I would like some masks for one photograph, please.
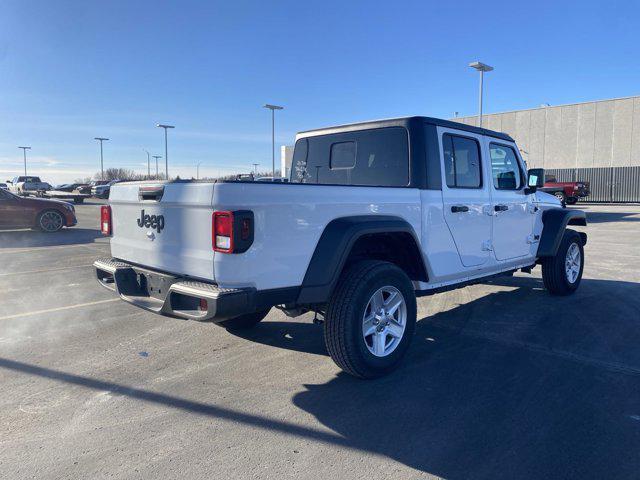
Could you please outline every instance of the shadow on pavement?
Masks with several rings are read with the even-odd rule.
[[[594,212],[586,211],[587,221],[589,223],[623,222],[640,222],[640,215],[636,212]]]
[[[55,246],[88,243],[92,243],[98,238],[104,238],[98,229],[79,228],[73,227],[71,228],[64,228],[58,232],[54,233],[46,233],[34,230],[18,230],[0,231],[0,251],[4,248],[14,248],[37,247]]]
[[[306,385],[307,390],[294,396],[294,404],[346,439],[352,448],[384,455],[416,469],[452,479],[483,478],[635,478],[640,466],[640,351],[640,284],[585,279],[578,293],[570,297],[552,297],[543,290],[540,279],[507,276],[492,283],[514,289],[496,292],[420,321],[408,356],[399,372],[376,381],[358,381],[343,373],[326,384]],[[265,344],[323,354],[324,347],[316,325],[265,322],[245,337]]]
[[[451,479],[495,478],[636,478],[640,465],[640,314],[640,285],[635,283],[586,279],[577,294],[569,297],[550,297],[542,288],[538,279],[517,277],[491,282],[506,288],[419,321],[414,342],[403,365],[395,374],[373,381],[359,381],[343,373],[323,384],[305,386],[306,390],[293,396],[294,405],[311,414],[331,432],[199,402],[0,358],[0,368],[119,394],[145,401],[335,445],[369,454],[383,455],[415,469]],[[266,322],[244,338],[279,347],[321,354],[324,350],[320,329],[316,325]]]

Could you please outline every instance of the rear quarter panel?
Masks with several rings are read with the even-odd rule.
[[[217,283],[224,287],[241,286],[251,286],[263,290],[301,285],[311,258],[325,226],[336,218],[358,215],[392,215],[406,220],[413,228],[418,239],[421,231],[421,211],[419,190],[407,188],[336,186],[305,184],[272,184],[266,183],[221,183],[215,185],[213,201],[216,210],[250,210],[254,212],[255,226],[254,243],[248,251],[242,254],[230,254],[216,253],[214,257],[214,269]]]

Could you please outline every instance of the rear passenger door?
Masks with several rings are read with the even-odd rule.
[[[508,260],[526,256],[530,254],[533,240],[532,235],[534,223],[534,209],[531,196],[524,193],[526,185],[526,177],[522,162],[514,144],[485,137],[490,158],[492,198],[493,228],[492,242],[497,260]]]
[[[482,265],[490,258],[491,242],[491,227],[489,182],[483,180],[483,137],[472,133],[438,127],[442,169],[442,193],[445,220],[453,238],[463,266],[472,267]]]

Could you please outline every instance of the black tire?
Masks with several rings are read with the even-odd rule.
[[[564,192],[560,191],[556,192],[554,192],[553,195],[560,201],[563,208],[566,207],[566,196]]]
[[[83,204],[84,200],[84,198],[80,198],[76,197],[73,201],[74,201],[74,204]]]
[[[578,198],[576,197],[568,197],[566,200],[566,204],[570,205],[574,205],[578,202]]]
[[[229,330],[237,330],[248,329],[253,327],[259,323],[268,315],[270,308],[265,310],[261,310],[253,313],[247,314],[226,320],[216,323],[216,324]]]
[[[557,252],[555,256],[542,259],[542,275],[545,288],[553,295],[569,295],[576,291],[580,283],[582,277],[584,266],[584,251],[581,237],[575,230],[566,230]],[[576,244],[580,254],[580,263],[578,275],[574,281],[571,282],[566,271],[565,263],[567,259],[567,253],[573,244]]]
[[[40,213],[37,218],[37,228],[46,233],[55,233],[59,231],[66,225],[66,221],[64,215],[60,212],[56,210],[45,210]],[[56,216],[59,222],[56,224],[55,228],[49,228],[43,218],[46,215]]]
[[[329,302],[324,323],[324,335],[326,347],[330,356],[340,368],[351,375],[361,378],[375,378],[386,374],[395,369],[406,353],[414,334],[417,313],[415,293],[411,282],[405,272],[392,263],[373,260],[366,260],[353,265],[343,274]],[[402,294],[406,307],[406,321],[402,337],[393,351],[386,356],[376,356],[370,351],[363,334],[363,319],[370,300],[376,291],[387,286],[395,288]]]

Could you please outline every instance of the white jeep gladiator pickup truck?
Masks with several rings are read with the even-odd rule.
[[[275,305],[291,316],[314,311],[324,322],[324,335],[328,353],[343,370],[357,377],[372,378],[396,368],[412,340],[416,319],[416,297],[481,281],[489,277],[541,266],[544,284],[551,294],[566,295],[577,290],[583,271],[586,234],[565,228],[569,225],[587,225],[583,211],[562,209],[555,197],[535,190],[545,182],[543,169],[526,170],[514,140],[502,133],[433,118],[411,117],[333,127],[297,134],[289,182],[228,181],[208,183],[178,181],[123,183],[112,186],[109,205],[101,208],[102,233],[111,236],[111,257],[95,261],[98,281],[130,303],[169,317],[211,321],[232,330],[257,325]]]

